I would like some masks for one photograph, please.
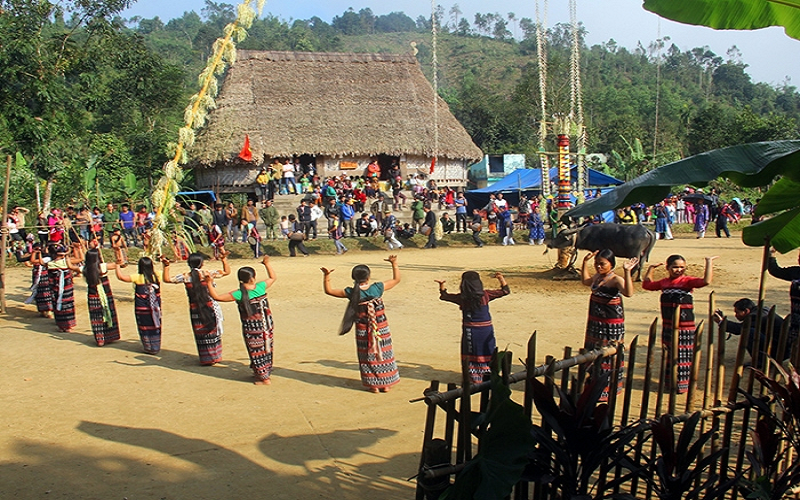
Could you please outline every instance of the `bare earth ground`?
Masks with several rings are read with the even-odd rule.
[[[406,249],[398,254],[403,282],[385,296],[402,382],[387,394],[365,393],[359,380],[353,335],[335,335],[345,302],[322,294],[320,266],[337,268],[332,278],[335,287],[348,286],[350,267],[361,262],[371,266],[376,281],[391,277],[385,252],[351,252],[344,256],[313,255],[308,258],[272,258],[279,279],[269,291],[276,327],[276,366],[271,387],[254,386],[234,304],[225,304],[224,363],[213,367],[199,367],[188,317],[187,301],[182,285],[165,285],[163,351],[157,356],[143,355],[135,328],[131,288],[112,278],[124,340],[102,348],[95,346],[89,327],[84,285],[80,278],[76,287],[78,328],[71,334],[58,333],[53,320],[38,317],[33,306],[22,305],[29,279],[28,269],[10,269],[7,278],[8,314],[0,319],[5,361],[0,365],[2,429],[0,433],[0,489],[2,498],[139,499],[339,498],[412,499],[414,483],[406,481],[417,469],[425,412],[424,404],[407,402],[420,395],[431,379],[458,382],[460,315],[455,305],[439,302],[435,279],[447,279],[451,291],[457,287],[462,270],[478,269],[488,287],[496,283],[490,273],[500,270],[506,275],[513,294],[491,303],[499,347],[513,350],[515,359],[522,357],[529,334],[538,330],[538,354],[560,356],[564,346],[581,347],[589,292],[576,281],[553,282],[548,271],[556,254],[542,255],[542,248],[519,244],[513,247]],[[659,242],[650,261],[663,261],[672,252],[686,255],[692,274],[700,275],[703,256],[717,255],[714,286],[721,307],[729,312],[733,301],[744,296],[757,297],[761,248],[747,248],[736,238],[679,239]],[[625,300],[628,343],[638,333],[645,342],[648,324],[658,315],[658,293],[643,292],[637,284],[637,295]],[[788,284],[769,277],[766,302],[778,304],[778,313],[788,314]],[[219,283],[220,290],[236,289],[235,269],[256,261],[233,261],[234,273]],[[696,308],[706,311],[708,294],[696,293]],[[793,256],[783,256],[782,265],[793,265]]]

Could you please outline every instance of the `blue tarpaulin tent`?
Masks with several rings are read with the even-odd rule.
[[[529,197],[541,194],[541,169],[517,169],[492,185],[479,189],[467,191],[465,195],[471,208],[481,208],[487,204],[491,193],[501,192],[511,205],[516,205],[519,201],[519,194],[523,193]],[[589,168],[589,183],[586,189],[594,192],[597,188],[603,193],[612,187],[625,183],[620,180],[596,170]],[[552,167],[549,172],[551,180],[557,180],[558,174],[558,167]],[[577,167],[573,166],[570,171],[572,184],[576,182],[577,172]]]

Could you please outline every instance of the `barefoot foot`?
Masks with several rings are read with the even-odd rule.
[[[252,383],[255,385],[271,385],[271,381],[268,379],[264,380],[257,380]]]

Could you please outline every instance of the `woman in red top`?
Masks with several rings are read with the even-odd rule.
[[[695,326],[692,291],[696,288],[700,288],[711,284],[713,272],[713,261],[717,256],[705,257],[705,273],[703,278],[692,277],[685,275],[686,263],[685,258],[678,254],[669,256],[666,262],[666,266],[669,276],[657,281],[652,280],[653,269],[664,265],[660,263],[649,266],[642,284],[643,289],[653,291],[662,290],[660,301],[663,328],[662,332],[662,347],[667,360],[666,364],[665,375],[667,386],[671,386],[672,335],[674,327],[673,322],[676,309],[680,309],[679,323],[677,327],[679,336],[677,357],[678,361],[677,392],[684,393],[688,391],[690,373],[695,343]]]

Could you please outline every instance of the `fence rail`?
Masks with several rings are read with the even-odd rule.
[[[510,388],[523,384],[522,405],[526,416],[536,425],[547,428],[542,416],[535,409],[532,381],[542,379],[555,394],[557,386],[574,401],[583,390],[590,369],[599,370],[601,360],[613,356],[615,367],[611,372],[608,405],[609,424],[618,430],[637,423],[637,435],[628,450],[638,459],[656,456],[657,450],[647,432],[664,414],[680,426],[699,412],[698,436],[718,428],[705,445],[701,457],[717,455],[713,463],[696,482],[708,492],[746,471],[746,448],[753,445],[750,433],[752,404],[739,393],[745,391],[765,403],[771,403],[761,387],[756,387],[752,369],[744,376],[745,363],[773,376],[777,369],[769,366],[767,356],[750,356],[747,350],[750,333],[750,317],[744,320],[733,363],[725,362],[726,320],[719,325],[713,322],[716,300],[711,292],[707,320],[698,322],[688,393],[677,394],[677,384],[665,385],[665,369],[672,367],[671,380],[677,380],[677,330],[673,331],[671,349],[658,348],[658,318],[649,327],[647,346],[641,347],[638,335],[628,344],[611,345],[573,355],[572,347],[565,347],[562,359],[547,355],[543,364],[536,364],[536,331],[528,339],[525,370],[511,374],[508,366],[501,370]],[[482,417],[478,426],[472,425],[478,417],[485,416],[490,405],[491,383],[470,384],[469,370],[463,369],[462,385],[448,384],[446,390],[440,391],[440,382],[434,381],[415,402],[424,401],[427,407],[422,450],[417,478],[416,499],[436,498],[480,451],[487,424]],[[597,474],[595,486],[601,490],[607,485],[612,485],[608,494],[621,492],[639,498],[652,498],[655,494],[651,482],[644,486],[636,476],[625,480],[627,471],[616,465]],[[519,481],[511,494],[515,500],[563,498],[562,493],[546,484]],[[767,317],[767,330],[763,343],[760,334],[761,308],[757,314],[752,352],[757,353],[773,344],[772,333],[775,311],[773,306]],[[780,333],[777,352],[783,353],[787,342],[789,323],[787,319]],[[800,341],[792,346],[790,363],[798,367]],[[615,390],[624,360],[625,367],[624,386],[619,394]],[[737,488],[728,488],[727,498],[738,498]],[[478,395],[478,412],[472,410],[473,398]]]

